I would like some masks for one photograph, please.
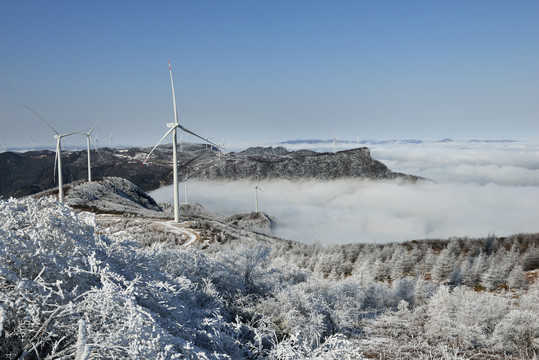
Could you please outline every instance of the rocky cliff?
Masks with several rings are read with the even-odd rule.
[[[393,172],[382,163],[371,158],[369,149],[365,147],[333,153],[319,153],[303,150],[290,153],[281,147],[277,148],[251,148],[239,153],[231,153],[220,159],[205,154],[192,160],[187,164],[190,178],[209,180],[218,179],[231,179],[235,180],[248,178],[264,180],[273,179],[286,179],[293,180],[310,179],[329,180],[343,178],[389,179],[402,178],[408,181],[417,181],[419,177]]]

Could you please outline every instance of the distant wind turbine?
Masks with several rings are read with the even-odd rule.
[[[91,134],[97,126],[100,120],[100,118],[96,123],[93,128],[92,128],[87,132],[83,132],[79,133],[82,134],[86,136],[87,140],[87,151],[88,171],[88,182],[92,182],[91,167],[91,158],[90,153],[91,155],[90,146],[90,142],[95,140],[91,139]],[[98,150],[96,140],[97,142],[97,136],[96,139],[94,143],[94,146],[99,155],[103,158]]]
[[[220,148],[218,154],[219,161],[221,159],[221,155],[224,155],[225,149],[225,143],[223,138],[220,144],[219,143]]]
[[[56,164],[58,168],[58,177],[59,201],[63,203],[64,198],[63,195],[63,181],[62,174],[61,151],[61,141],[63,137],[65,137],[76,134],[79,134],[83,131],[79,131],[63,134],[58,133],[55,129],[36,112],[26,105],[24,104],[22,105],[33,113],[39,118],[55,133],[54,137],[57,141],[56,149],[55,164],[54,172],[56,172]]]
[[[332,139],[333,153],[336,153],[337,145],[338,145],[338,141],[336,137],[334,136]]]
[[[177,143],[177,129],[179,128],[185,132],[203,140],[206,142],[219,148],[217,145],[207,139],[202,137],[180,125],[178,119],[177,109],[174,88],[174,87],[170,61],[168,62],[172,91],[174,114],[174,118],[175,122],[166,124],[170,128],[154,147],[146,157],[142,165],[146,164],[149,158],[155,149],[168,135],[172,133],[173,137],[172,145],[173,149],[173,179],[174,201],[174,221],[179,223],[179,200],[178,177]]]
[[[264,192],[257,184],[255,187],[255,212],[258,213],[259,213],[258,195],[258,192],[259,190],[263,192],[264,194]]]

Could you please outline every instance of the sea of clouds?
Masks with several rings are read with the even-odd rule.
[[[259,208],[277,220],[276,235],[289,239],[310,243],[318,240],[323,244],[359,242],[363,243],[400,241],[431,238],[447,238],[455,236],[481,237],[490,234],[501,236],[517,233],[539,232],[539,140],[493,141],[460,140],[447,142],[423,141],[419,143],[395,142],[380,144],[368,144],[373,158],[382,161],[392,170],[420,176],[431,180],[412,184],[400,181],[339,180],[327,182],[310,181],[292,182],[284,180],[260,182]],[[222,215],[255,211],[255,182],[246,181],[221,182],[188,181],[189,201],[201,203]],[[318,151],[331,151],[331,144],[296,144],[285,146],[290,150],[306,148]],[[172,200],[172,188],[168,186],[149,193],[159,202]],[[338,151],[357,146],[353,144],[340,145]]]

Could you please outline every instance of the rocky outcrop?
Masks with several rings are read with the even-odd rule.
[[[231,153],[220,159],[204,157],[197,158],[189,163],[189,177],[206,180],[223,179],[258,179],[262,180],[277,179],[299,180],[304,179],[310,179],[329,180],[341,178],[391,179],[401,178],[405,180],[414,182],[421,178],[415,176],[394,172],[389,169],[382,163],[371,158],[369,149],[365,147],[334,153],[319,153],[307,151],[288,152],[276,151],[272,149],[262,152],[260,148],[249,149],[240,153]]]
[[[84,209],[105,213],[111,212],[116,213],[140,213],[141,211],[162,212],[162,210],[152,197],[148,195],[137,186],[131,182],[125,179],[117,177],[108,177],[98,181],[88,182],[82,182],[67,189],[65,196],[65,203],[73,208]]]

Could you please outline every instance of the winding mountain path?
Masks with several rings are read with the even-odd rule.
[[[182,246],[187,246],[191,245],[197,241],[200,241],[201,237],[197,232],[192,229],[188,228],[192,225],[192,221],[188,221],[177,223],[172,220],[168,221],[153,221],[150,225],[154,230],[159,231],[167,231],[172,232],[181,236],[185,236],[187,240]]]

